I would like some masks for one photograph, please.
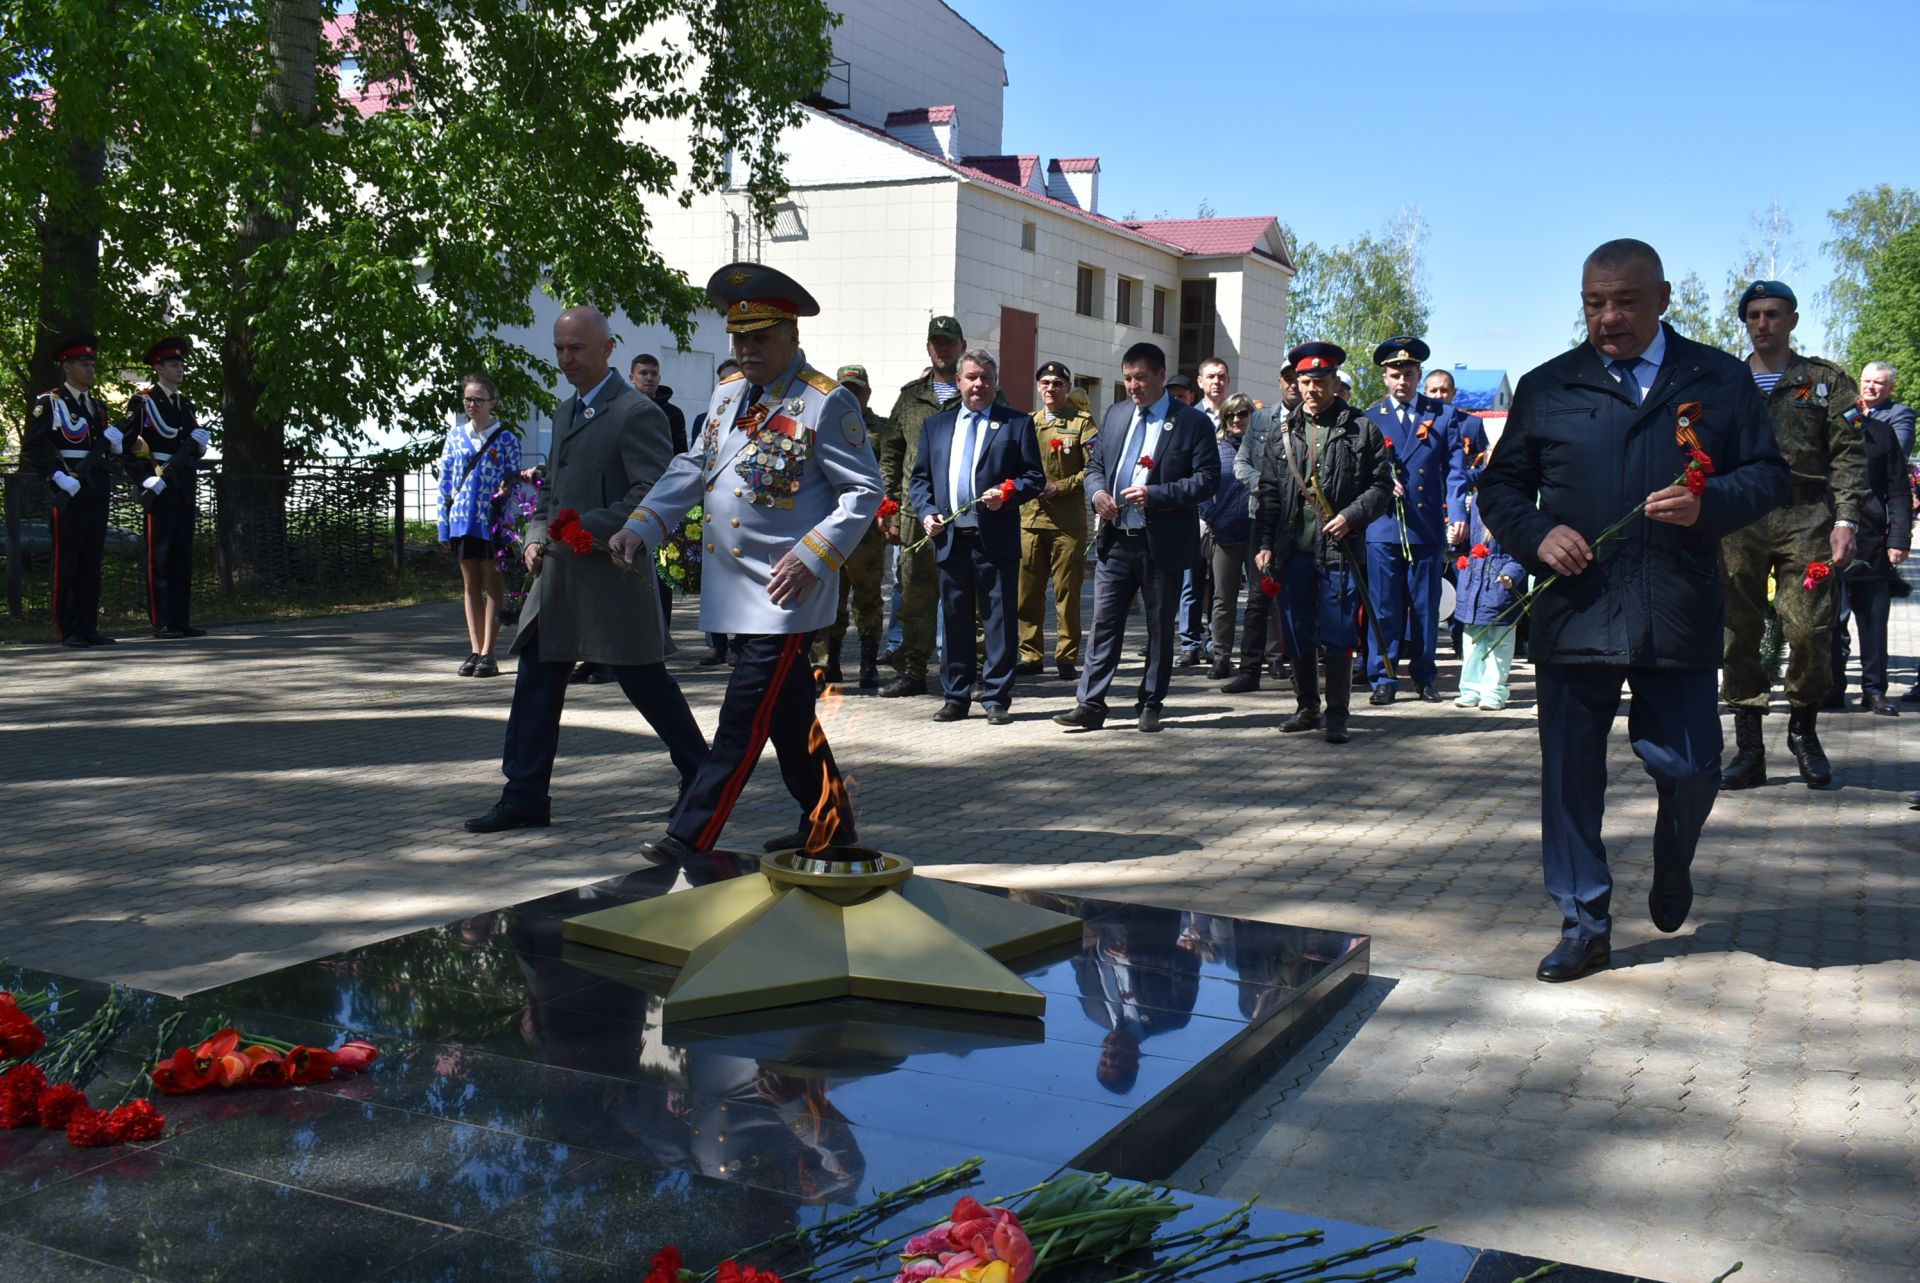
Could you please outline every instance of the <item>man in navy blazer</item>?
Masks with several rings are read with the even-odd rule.
[[[1054,719],[1069,729],[1094,730],[1105,724],[1106,696],[1122,657],[1127,620],[1136,591],[1143,595],[1148,629],[1148,658],[1136,698],[1139,731],[1157,732],[1172,669],[1175,613],[1183,570],[1195,563],[1200,542],[1198,506],[1218,490],[1220,457],[1211,421],[1203,412],[1176,401],[1168,392],[1165,353],[1155,344],[1140,342],[1123,355],[1122,372],[1128,399],[1109,408],[1087,468],[1086,488],[1103,523],[1096,544],[1094,620],[1075,709]]]
[[[982,680],[989,724],[1009,723],[1018,645],[1015,601],[1021,552],[1019,505],[1037,497],[1046,484],[1032,417],[995,401],[999,377],[994,357],[976,348],[963,354],[956,367],[960,397],[925,422],[909,484],[910,505],[932,542],[942,603],[945,701],[933,720],[950,723],[967,717],[976,678]],[[975,643],[976,616],[984,612],[985,672],[981,674]]]

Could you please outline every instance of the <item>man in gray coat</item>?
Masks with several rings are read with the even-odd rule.
[[[556,412],[546,487],[526,537],[526,566],[535,577],[511,651],[520,658],[501,768],[507,780],[499,800],[488,812],[465,822],[468,831],[491,832],[550,823],[549,791],[569,673],[576,661],[607,664],[634,706],[659,735],[679,776],[682,793],[708,755],[707,743],[664,661],[670,650],[651,558],[628,567],[609,557],[604,545],[663,474],[671,459],[669,424],[659,407],[613,374],[608,363],[614,343],[605,316],[593,307],[576,307],[563,312],[553,327],[557,362],[574,392]],[[577,553],[563,541],[550,540],[549,524],[569,509],[599,546]]]

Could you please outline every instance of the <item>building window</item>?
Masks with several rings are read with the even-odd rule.
[[[1153,333],[1163,335],[1167,332],[1166,321],[1168,291],[1157,286],[1153,291],[1151,327]]]
[[[1181,283],[1178,347],[1178,374],[1197,375],[1200,363],[1213,355],[1217,327],[1216,304],[1216,283],[1212,280],[1189,280]]]
[[[1100,392],[1101,380],[1096,376],[1081,376],[1074,379],[1075,387],[1082,392],[1088,402],[1089,412],[1098,420],[1100,413]]]
[[[1128,399],[1125,384],[1120,381],[1113,381],[1112,386],[1112,395],[1110,404],[1118,404]]]
[[[1075,310],[1080,316],[1097,317],[1100,298],[1099,280],[1100,274],[1097,269],[1081,263],[1077,269]]]
[[[1141,283],[1131,278],[1119,277],[1117,281],[1115,320],[1119,324],[1125,326],[1135,326],[1139,325],[1138,305]]]
[[[1037,242],[1037,231],[1036,224],[1032,221],[1024,221],[1021,226],[1021,249],[1031,252],[1035,250]]]

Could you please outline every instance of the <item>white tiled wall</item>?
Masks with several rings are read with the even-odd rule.
[[[940,0],[831,0],[831,7],[845,18],[832,33],[835,56],[850,62],[851,116],[879,128],[889,111],[948,104],[955,105],[961,154],[997,154],[1001,151],[1002,103],[1006,82],[1005,59],[1000,49]]]

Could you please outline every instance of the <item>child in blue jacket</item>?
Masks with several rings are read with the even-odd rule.
[[[1515,647],[1515,605],[1525,589],[1526,570],[1502,549],[1481,518],[1476,494],[1469,497],[1468,524],[1472,550],[1458,558],[1455,619],[1464,628],[1463,659],[1456,707],[1495,711],[1505,708],[1509,697],[1508,683]]]

